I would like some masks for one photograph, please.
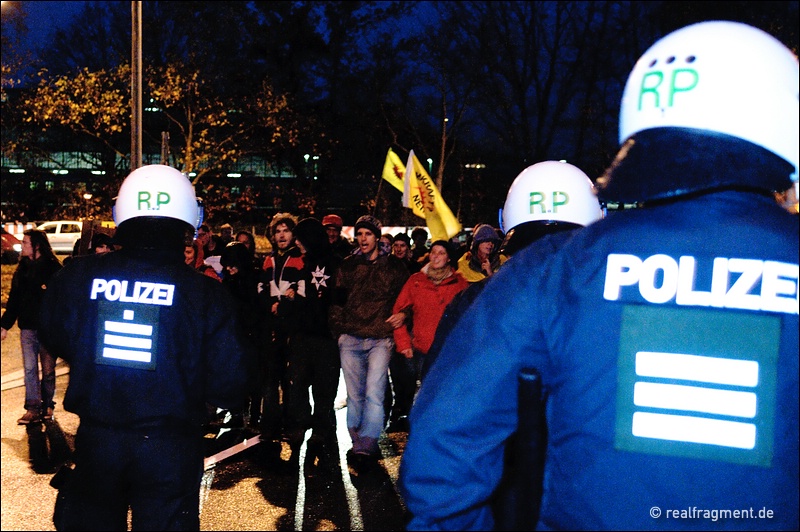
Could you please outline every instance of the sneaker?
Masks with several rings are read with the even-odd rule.
[[[318,469],[329,469],[330,462],[332,461],[327,450],[322,441],[309,440],[307,445],[304,465],[306,474],[310,476]]]
[[[292,448],[291,451],[290,456],[287,462],[287,466],[290,472],[294,473],[298,470],[300,463],[300,448]]]
[[[379,456],[374,454],[360,453],[355,453],[355,462],[353,466],[359,476],[365,475],[377,469]]]
[[[54,415],[54,408],[50,407],[48,407],[45,412],[43,416],[44,421],[45,420],[52,420]]]
[[[409,421],[407,416],[403,416],[391,422],[385,431],[388,433],[409,432]]]
[[[40,412],[32,410],[27,410],[26,413],[16,422],[20,425],[26,425],[30,424],[39,423],[42,421]]]
[[[282,447],[280,441],[264,441],[258,446],[257,459],[266,469],[273,471],[279,470],[284,462],[281,457]]]
[[[244,428],[244,419],[243,414],[239,413],[233,413],[230,411],[226,411],[226,412],[221,425],[224,428],[235,429],[239,429]]]

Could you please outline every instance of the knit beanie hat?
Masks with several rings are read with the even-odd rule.
[[[393,240],[396,242],[396,241],[400,240],[404,242],[410,247],[411,245],[411,239],[408,234],[404,233],[397,233],[399,234],[395,235]]]
[[[501,241],[495,229],[491,226],[487,224],[478,225],[473,234],[473,241],[476,245],[488,241],[493,241],[497,246]]]
[[[340,229],[343,227],[343,221],[341,217],[335,214],[330,214],[323,217],[322,222],[322,226],[332,226],[336,227]]]
[[[381,222],[373,216],[369,215],[364,215],[359,218],[356,223],[354,227],[354,233],[357,232],[359,228],[364,228],[370,231],[378,238],[381,236],[381,232],[382,226]]]

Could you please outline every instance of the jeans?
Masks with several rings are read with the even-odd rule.
[[[343,334],[338,339],[341,364],[347,391],[347,425],[353,444],[353,452],[359,454],[379,454],[378,439],[384,427],[385,419],[384,401],[388,377],[388,367],[394,348],[394,341],[390,338],[364,338]]]
[[[38,411],[56,406],[53,400],[55,392],[56,377],[55,373],[56,357],[52,356],[39,342],[37,330],[31,329],[20,329],[20,339],[23,358],[25,391],[25,409]],[[39,375],[39,364],[41,360],[42,377],[40,382]]]

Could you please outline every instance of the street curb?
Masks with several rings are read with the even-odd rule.
[[[0,377],[0,392],[22,386],[24,386],[24,369],[21,369]],[[59,362],[56,366],[56,377],[58,377],[69,373],[69,366],[64,362]],[[41,380],[41,369],[40,371],[39,377]]]

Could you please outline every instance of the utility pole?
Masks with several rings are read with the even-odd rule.
[[[132,171],[142,166],[142,50],[141,43],[142,21],[142,2],[135,0],[131,2],[132,20],[132,50],[131,73],[131,97],[132,105],[131,128],[131,144],[130,167]]]
[[[161,136],[162,140],[161,145],[161,155],[160,164],[165,165],[169,165],[169,158],[170,154],[169,145],[169,132],[163,130]]]

